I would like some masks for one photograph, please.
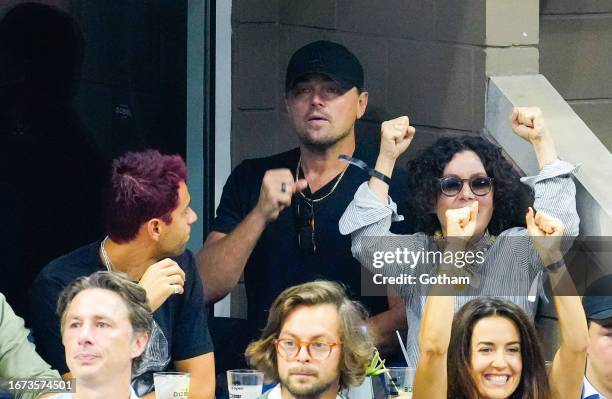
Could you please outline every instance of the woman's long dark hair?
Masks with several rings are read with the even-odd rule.
[[[481,297],[466,303],[454,316],[448,355],[447,371],[448,375],[448,399],[472,399],[478,397],[478,392],[470,372],[471,368],[471,342],[474,325],[483,318],[494,316],[503,317],[511,321],[519,331],[522,362],[522,370],[520,380],[516,390],[509,398],[514,399],[550,399],[550,390],[543,357],[534,326],[524,311],[517,305],[509,301],[491,297]]]
[[[526,207],[533,203],[533,195],[530,188],[520,183],[518,174],[514,169],[511,163],[503,156],[501,148],[479,137],[466,135],[457,137],[447,137],[439,139],[426,149],[415,159],[407,164],[409,195],[408,206],[413,223],[414,231],[423,232],[431,236],[441,227],[435,211],[438,197],[440,193],[438,180],[442,175],[444,168],[456,154],[465,151],[472,151],[477,154],[483,164],[488,176],[494,178],[493,214],[488,229],[491,234],[496,235],[511,227],[525,226],[525,217]]]

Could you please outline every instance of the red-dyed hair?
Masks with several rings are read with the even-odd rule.
[[[160,218],[167,224],[171,223],[171,213],[178,205],[178,189],[181,181],[186,181],[187,175],[185,161],[178,155],[165,155],[155,150],[147,150],[142,152],[130,152],[113,161],[112,174],[106,207],[106,226],[109,237],[115,242],[127,242],[135,238],[141,226],[152,218]]]

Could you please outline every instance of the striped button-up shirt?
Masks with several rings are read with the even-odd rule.
[[[525,228],[514,227],[504,231],[493,241],[487,233],[475,246],[475,250],[483,250],[482,263],[471,267],[473,274],[470,285],[463,287],[463,291],[458,292],[455,302],[455,312],[468,301],[480,296],[503,297],[515,303],[533,318],[537,308],[537,293],[542,294],[543,265]],[[367,182],[360,186],[339,223],[341,234],[352,234],[352,254],[362,265],[374,273],[389,277],[396,277],[408,274],[417,276],[437,274],[437,260],[423,261],[425,257],[410,266],[404,261],[374,265],[373,259],[377,252],[394,252],[398,248],[404,253],[432,252],[440,251],[435,240],[423,233],[408,235],[396,235],[388,231],[392,222],[404,219],[398,214],[396,205],[390,198],[387,204],[382,203],[370,190]],[[534,209],[558,218],[565,224],[565,236],[574,237],[578,234],[579,218],[576,211],[574,183],[570,175],[574,167],[566,162],[557,160],[548,164],[535,176],[521,178],[522,182],[533,188],[535,196]],[[407,344],[409,366],[416,367],[419,356],[418,338],[420,322],[430,286],[425,284],[394,284],[393,288],[405,299],[408,325]]]

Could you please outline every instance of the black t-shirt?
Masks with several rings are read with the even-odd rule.
[[[141,360],[133,367],[132,384],[139,397],[153,389],[153,372],[166,370],[172,367],[171,361],[185,360],[214,351],[208,328],[207,311],[204,305],[202,283],[196,269],[194,257],[187,249],[181,256],[172,259],[185,271],[185,283],[183,295],[171,295],[154,313],[154,326],[150,334],[149,342]],[[32,329],[38,353],[54,368],[63,374],[69,371],[65,359],[64,347],[61,339],[59,318],[56,313],[57,300],[62,289],[77,277],[89,275],[97,271],[106,270],[99,256],[100,241],[96,241],[56,259],[43,268],[35,281],[30,294],[32,307],[31,311]]]
[[[361,301],[373,316],[388,309],[387,297],[382,296],[374,297],[360,296],[361,278],[362,273],[368,273],[351,255],[351,237],[340,235],[338,223],[360,184],[369,179],[366,172],[354,166],[349,166],[333,192],[331,192],[338,179],[333,180],[313,194],[307,193],[312,199],[326,197],[319,202],[314,202],[315,239],[317,248],[315,253],[307,252],[299,248],[295,214],[296,196],[292,202],[292,206],[283,210],[277,220],[267,226],[247,262],[244,275],[248,305],[248,324],[252,329],[249,333],[252,340],[265,325],[271,303],[285,289],[294,285],[318,279],[323,279],[341,282],[347,287],[350,296]],[[245,160],[233,170],[225,185],[212,230],[223,233],[230,233],[257,204],[262,180],[266,171],[271,169],[286,168],[290,170],[294,178],[300,154],[298,148],[284,153],[265,158]],[[405,179],[398,173],[394,173],[390,196],[397,199],[407,198],[403,188]],[[356,151],[354,157],[362,159],[369,165],[374,166],[373,158]],[[406,231],[405,226],[393,227],[395,232]],[[300,178],[304,176],[300,170]]]

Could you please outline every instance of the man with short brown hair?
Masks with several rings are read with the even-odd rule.
[[[76,394],[60,394],[53,397],[55,399],[139,398],[130,386],[133,361],[141,356],[147,344],[153,323],[153,318],[148,304],[146,291],[124,274],[105,271],[100,271],[86,277],[81,277],[75,280],[61,292],[58,302],[57,312],[61,323],[62,340],[65,348],[65,357],[74,381]]]

